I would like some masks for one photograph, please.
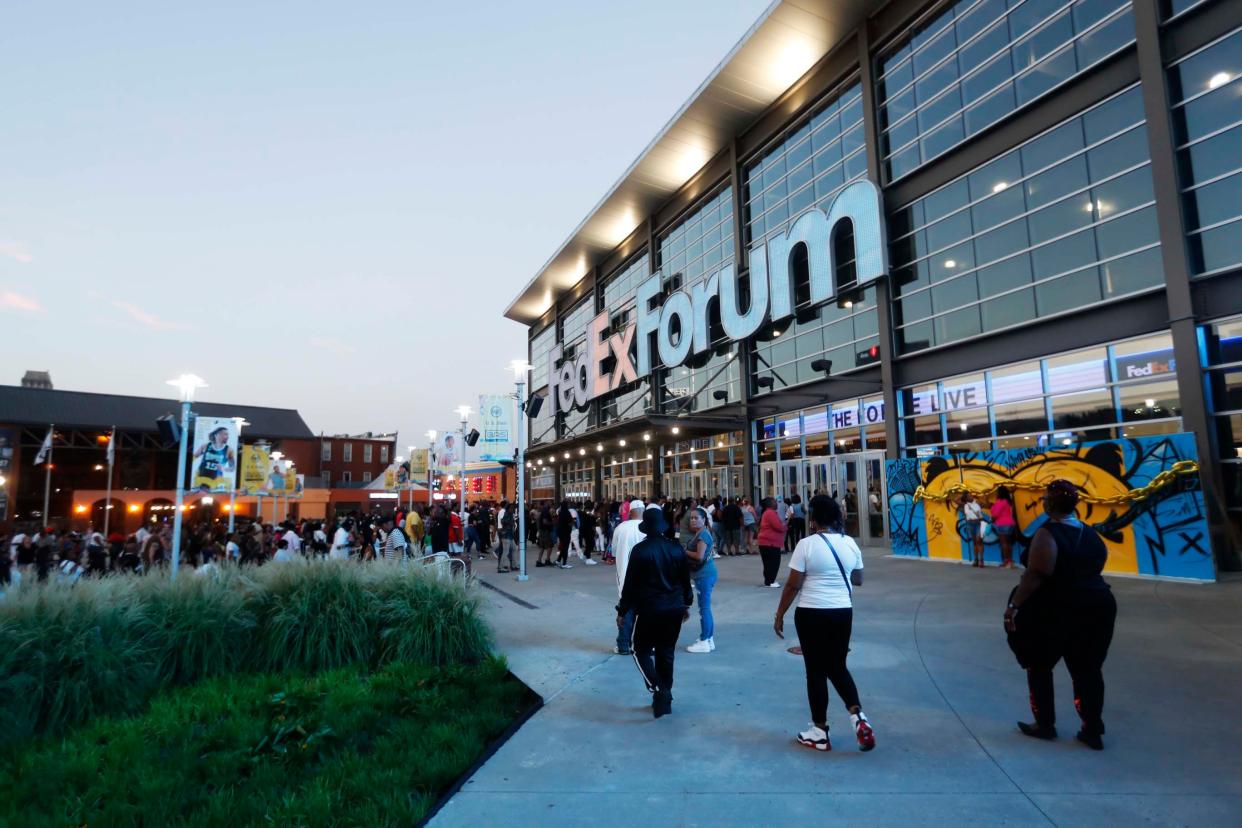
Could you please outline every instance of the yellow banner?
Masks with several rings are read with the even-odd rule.
[[[249,495],[268,494],[267,483],[270,458],[268,450],[252,445],[247,445],[242,448],[240,469],[239,490],[242,495]]]
[[[388,491],[393,491],[396,489],[397,481],[397,475],[395,466],[389,466],[384,473],[384,489]]]
[[[409,464],[410,466],[410,477],[415,481],[424,481],[428,475],[429,465],[429,451],[426,449],[416,449],[411,452]]]

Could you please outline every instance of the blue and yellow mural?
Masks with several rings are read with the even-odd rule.
[[[1013,495],[1017,525],[1015,557],[1046,519],[1040,502],[1043,485],[1056,478],[1070,479],[1085,491],[1077,516],[1097,529],[1109,547],[1108,572],[1207,580],[1215,579],[1204,501],[1200,490],[1194,436],[1185,433],[1078,444],[1064,447],[999,450],[887,461],[890,527],[894,555],[970,561],[973,555],[956,502],[963,487],[977,495],[987,508],[998,486],[1007,486]],[[985,561],[1000,563],[1000,549],[993,534],[985,532]]]

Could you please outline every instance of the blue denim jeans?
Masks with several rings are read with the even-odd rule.
[[[631,651],[633,630],[635,619],[635,612],[632,609],[625,614],[622,625],[618,629],[618,633],[616,647],[623,652],[627,652]]]
[[[706,640],[714,637],[714,620],[711,607],[711,595],[718,576],[714,564],[709,564],[704,570],[692,577],[697,596],[701,626],[700,640]]]

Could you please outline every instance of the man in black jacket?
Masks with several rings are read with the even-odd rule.
[[[675,652],[681,625],[688,617],[693,595],[688,561],[681,547],[663,536],[666,526],[662,510],[650,509],[644,513],[640,527],[646,538],[635,545],[631,553],[619,604],[617,622],[621,626],[628,611],[634,610],[636,614],[631,651],[649,690],[653,694],[653,715],[658,718],[671,712]]]

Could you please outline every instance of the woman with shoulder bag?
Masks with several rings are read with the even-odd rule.
[[[852,630],[852,589],[863,584],[863,564],[861,551],[851,537],[830,531],[841,522],[840,508],[835,501],[825,495],[817,495],[810,500],[809,516],[812,532],[797,545],[792,554],[786,583],[775,615],[774,630],[779,638],[784,639],[784,615],[796,598],[795,623],[805,667],[808,698],[812,717],[812,727],[796,735],[798,744],[821,751],[831,750],[827,724],[828,686],[830,681],[847,708],[860,750],[869,751],[875,747],[875,733],[861,708],[858,691],[846,664]]]

